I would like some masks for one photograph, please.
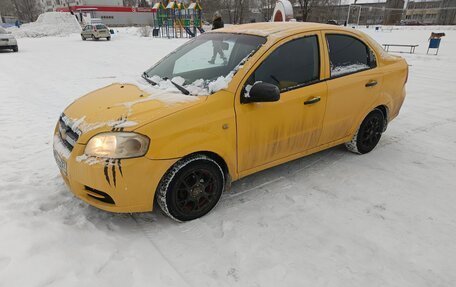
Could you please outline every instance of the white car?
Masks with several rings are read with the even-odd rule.
[[[10,49],[14,51],[14,52],[18,52],[18,48],[17,41],[13,35],[12,36],[11,32],[6,31],[4,28],[0,27],[0,49]]]

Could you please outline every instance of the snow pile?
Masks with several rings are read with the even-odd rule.
[[[81,33],[81,27],[74,15],[71,15],[71,13],[63,12],[47,12],[40,15],[36,21],[31,23],[23,24],[20,28],[14,27],[7,29],[15,35],[15,37],[22,38],[26,37],[33,38],[49,36],[66,36],[73,33]]]
[[[358,64],[354,64],[345,66],[341,66],[331,67],[331,76],[339,76],[345,74],[353,73],[353,72],[362,70],[370,68],[369,67],[369,66],[365,64],[359,63]]]

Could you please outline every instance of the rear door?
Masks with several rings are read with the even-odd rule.
[[[355,35],[348,32],[332,31],[324,31],[326,52],[329,58],[329,73],[327,82],[328,88],[328,97],[322,133],[319,144],[326,144],[343,138],[353,133],[360,123],[366,112],[380,94],[383,80],[382,74],[377,66],[376,57],[372,49],[364,42]]]
[[[311,32],[284,39],[271,48],[252,68],[246,76],[237,93],[235,105],[237,119],[238,143],[238,167],[241,174],[245,175],[255,171],[275,164],[274,162],[294,155],[317,145],[321,130],[325,108],[327,88],[326,83],[319,80],[324,73],[324,61],[319,60],[322,44],[320,32]],[[245,94],[248,87],[259,81],[277,85],[281,92],[279,101],[266,103],[241,103],[241,99]]]
[[[84,29],[83,31],[83,35],[86,37],[91,37],[92,35],[92,27],[91,25],[87,25]]]

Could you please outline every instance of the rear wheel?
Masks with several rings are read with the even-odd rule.
[[[225,177],[222,169],[217,162],[204,155],[195,155],[178,161],[165,175],[160,182],[157,192],[157,202],[165,214],[177,221],[189,221],[200,217],[206,214],[213,209],[219,200],[223,191],[225,184]]]
[[[93,39],[97,41],[99,40],[99,38],[94,36],[93,35]]]
[[[18,45],[14,45],[16,46],[13,46],[13,52],[18,52]]]
[[[110,41],[111,39],[111,37],[109,35],[106,39],[108,40],[106,41]]]
[[[345,145],[349,151],[360,154],[364,154],[369,152],[373,150],[378,143],[384,130],[384,125],[385,123],[383,114],[379,109],[375,109],[366,116],[362,123],[350,142],[345,143]]]

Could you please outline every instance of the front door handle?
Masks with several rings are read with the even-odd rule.
[[[320,101],[322,99],[319,97],[314,97],[304,102],[304,105],[307,105],[314,104]]]
[[[370,81],[365,84],[365,87],[372,87],[376,85],[377,85],[377,81],[376,80],[372,80]]]

